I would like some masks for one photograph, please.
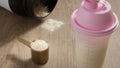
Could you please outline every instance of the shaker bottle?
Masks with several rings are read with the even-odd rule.
[[[55,6],[57,2],[57,0],[0,0],[0,6],[12,12],[22,16],[37,17],[41,17],[42,18],[47,16],[51,13]]]
[[[118,25],[118,19],[116,15],[111,9],[111,5],[105,0],[83,0],[83,1],[80,7],[73,12],[71,19],[72,22],[71,22],[74,29],[76,33],[76,39],[75,52],[77,64],[77,68],[102,68],[108,45],[109,40],[112,33],[117,29]]]

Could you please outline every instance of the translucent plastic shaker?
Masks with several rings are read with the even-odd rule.
[[[106,53],[106,52],[108,45],[109,40],[111,35],[116,29],[118,27],[118,23],[119,23],[116,15],[111,9],[111,7],[109,3],[105,0],[84,0],[82,3],[82,4],[79,8],[74,11],[71,18],[72,24],[76,33],[76,42],[75,49],[77,65],[77,68],[102,68]]]

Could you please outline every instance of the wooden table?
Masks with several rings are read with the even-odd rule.
[[[80,5],[81,1],[82,0],[59,0],[57,5],[56,7],[49,17],[46,17],[58,20],[59,20],[65,23],[65,25],[61,28],[53,32],[48,31],[40,27],[40,20],[33,19],[31,18],[27,18],[21,17],[9,12],[2,8],[0,8],[0,68],[76,68],[76,64],[74,54],[74,47],[75,43],[74,32],[72,29],[70,22],[70,17],[73,11],[74,10]],[[31,56],[30,49],[19,42],[17,41],[16,37],[21,37],[30,41],[37,39],[40,39],[45,40],[49,43],[50,47],[50,54],[49,61],[46,65],[42,66],[40,66],[33,64],[30,58],[31,58]],[[104,68],[120,68],[120,42],[119,44],[120,36],[120,27],[113,35],[110,41],[109,47],[107,53],[106,59],[105,61]],[[109,1],[112,5],[113,10],[115,11],[119,18],[120,18],[120,5],[119,0],[109,0]]]

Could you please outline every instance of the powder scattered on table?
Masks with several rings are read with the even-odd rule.
[[[56,30],[62,26],[63,24],[64,26],[64,23],[60,21],[52,19],[49,19],[45,20],[41,26],[42,28],[47,29],[47,30],[52,32]]]

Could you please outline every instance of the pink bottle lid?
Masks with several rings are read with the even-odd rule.
[[[105,0],[84,0],[82,3],[82,4],[79,8],[74,11],[71,18],[72,20],[72,24],[78,32],[80,32],[90,35],[97,36],[101,36],[108,35],[114,32],[118,26],[119,24],[118,19],[116,15],[111,9],[111,5]]]

